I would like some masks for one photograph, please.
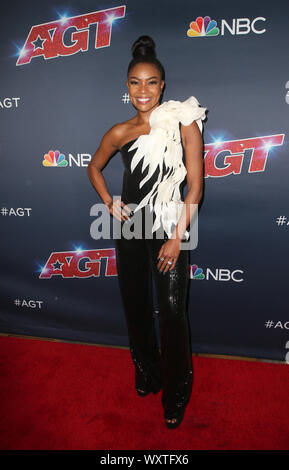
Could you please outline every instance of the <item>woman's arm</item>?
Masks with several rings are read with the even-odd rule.
[[[99,146],[88,165],[87,171],[90,180],[103,202],[111,214],[115,216],[119,220],[126,220],[128,216],[124,216],[121,212],[120,205],[120,200],[114,201],[108,190],[105,180],[102,174],[102,170],[110,158],[118,149],[118,143],[121,137],[120,130],[120,126],[117,124],[110,129],[103,137]],[[126,207],[123,202],[121,204],[125,209]],[[128,209],[127,213],[131,212]]]
[[[186,162],[188,192],[183,205],[180,217],[171,238],[164,243],[161,248],[158,255],[159,261],[157,265],[158,269],[164,274],[168,269],[173,270],[179,257],[181,240],[193,216],[198,209],[197,205],[202,197],[203,189],[203,158],[202,154],[203,146],[202,136],[195,120],[188,126],[181,126],[181,132],[182,140],[185,152],[185,164]],[[171,265],[167,264],[169,260],[173,261]],[[192,207],[191,204],[197,204]]]
[[[203,188],[203,143],[200,131],[196,121],[194,121],[188,126],[181,126],[181,130],[182,140],[185,152],[185,161],[187,173],[186,177],[187,179],[188,191],[178,223],[176,226],[171,238],[174,239],[182,240],[184,234],[193,216],[198,209],[197,205],[202,198]],[[190,206],[194,204],[197,206]]]

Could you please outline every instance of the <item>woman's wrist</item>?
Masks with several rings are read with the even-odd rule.
[[[111,199],[107,201],[104,201],[105,206],[110,210],[113,204],[113,199]]]
[[[173,234],[171,238],[169,239],[177,242],[179,243],[177,244],[180,244],[182,240],[182,239],[177,237]]]

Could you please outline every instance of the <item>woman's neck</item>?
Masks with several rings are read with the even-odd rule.
[[[142,126],[142,125],[145,126],[150,124],[149,122],[150,116],[154,109],[155,109],[159,106],[159,102],[158,104],[151,109],[151,110],[143,112],[138,110],[137,117],[137,125]]]

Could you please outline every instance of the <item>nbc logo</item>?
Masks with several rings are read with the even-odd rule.
[[[63,153],[58,150],[49,150],[49,152],[45,153],[44,158],[42,161],[42,165],[45,167],[87,167],[91,159],[91,155],[87,153],[78,153],[75,155],[68,153],[66,157]]]
[[[231,24],[229,24],[227,20],[221,18],[220,25],[220,29],[217,25],[217,21],[213,20],[208,16],[202,17],[200,16],[196,18],[196,20],[191,22],[187,31],[187,37],[211,37],[219,35],[219,34],[224,35],[226,31],[233,35],[249,34],[251,31],[256,34],[263,34],[266,30],[265,28],[261,29],[257,29],[255,24],[259,21],[265,22],[267,18],[261,17],[255,17],[252,21],[248,18],[235,18],[231,20]]]
[[[191,267],[191,274],[190,278],[193,279],[201,280],[205,278],[204,274],[203,273],[203,269],[198,267],[196,264],[193,264]]]
[[[187,32],[188,37],[203,36],[215,36],[219,34],[219,28],[215,25],[217,25],[216,21],[211,19],[208,15],[203,18],[201,17],[197,17],[196,21],[192,21],[190,24],[190,28]]]
[[[66,167],[68,164],[67,160],[65,159],[65,155],[61,153],[57,150],[53,151],[54,150],[50,150],[47,154],[44,155],[43,166],[48,167]]]
[[[190,267],[190,279],[195,280],[205,280],[203,279],[210,280],[228,282],[228,281],[241,282],[245,279],[241,276],[245,273],[240,269],[235,269],[233,272],[228,269],[224,268],[217,268],[215,269],[207,268],[204,270],[195,264],[191,264]]]

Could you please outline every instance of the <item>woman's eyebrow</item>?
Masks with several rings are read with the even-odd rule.
[[[157,76],[153,76],[148,78],[145,80],[149,80],[153,78],[159,78]],[[139,78],[135,76],[131,76],[130,79],[134,78],[135,79],[139,79]]]

